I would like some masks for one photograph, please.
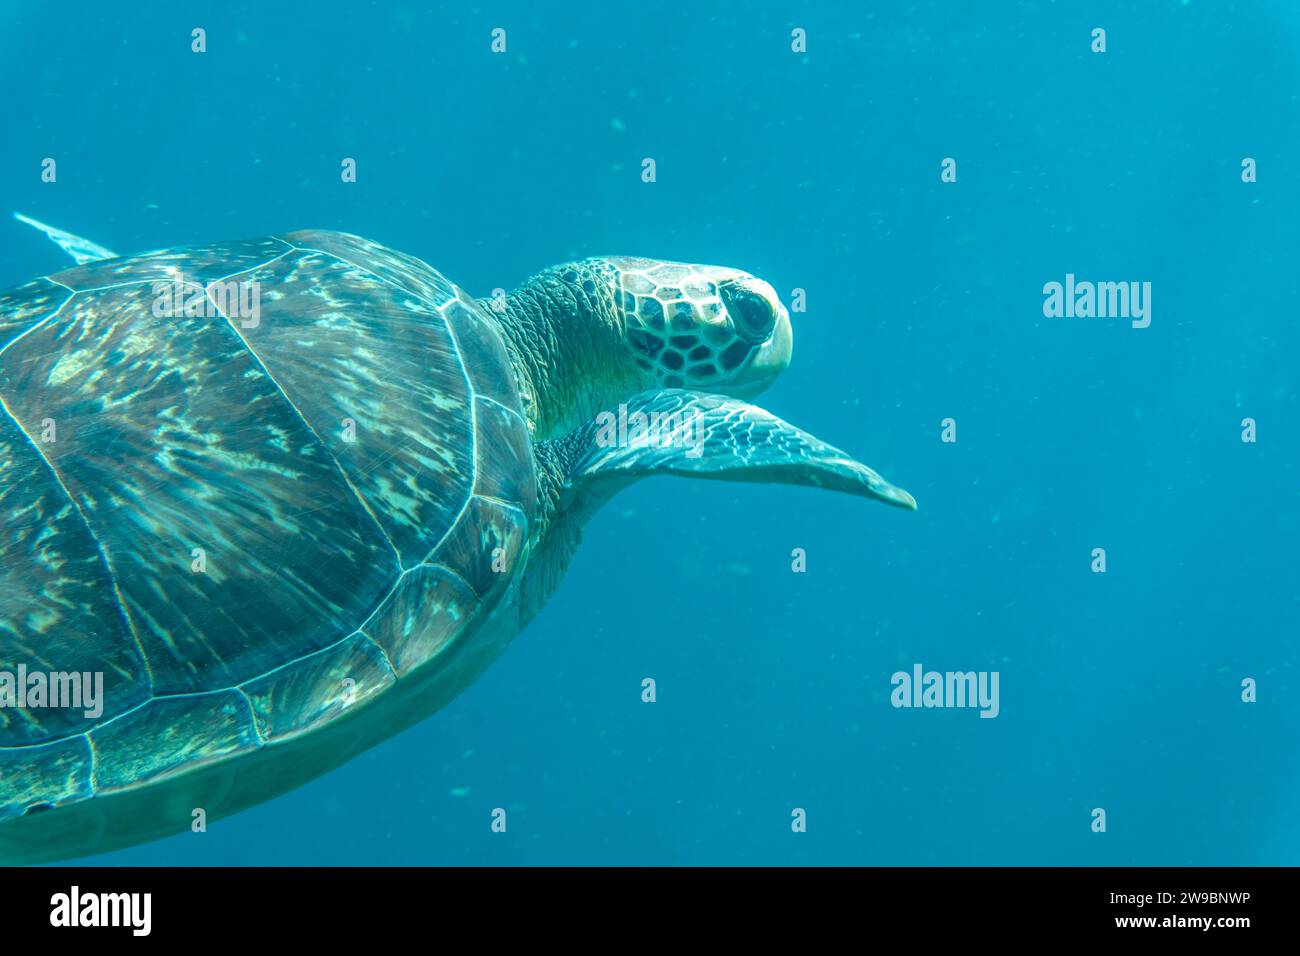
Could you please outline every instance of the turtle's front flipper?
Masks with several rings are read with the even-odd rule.
[[[37,221],[18,212],[13,212],[14,218],[44,232],[47,236],[73,258],[78,265],[99,260],[117,258],[117,254],[91,241]]]
[[[657,474],[670,474],[722,480],[782,483],[815,486],[871,498],[908,509],[917,508],[913,497],[852,457],[758,407],[727,397],[680,390],[641,393],[568,437],[573,463],[569,471],[569,501],[585,498],[587,507],[595,506],[623,486],[639,478]]]

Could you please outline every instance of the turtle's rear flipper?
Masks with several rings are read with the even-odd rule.
[[[99,260],[117,258],[118,254],[91,241],[37,221],[18,212],[13,212],[14,218],[42,231],[54,242],[73,258],[78,265]]]
[[[916,509],[914,498],[850,456],[756,406],[723,396],[678,390],[642,393],[564,439],[575,464],[570,468],[569,493],[574,498],[586,497],[588,507],[596,507],[620,488],[643,476],[670,474],[722,480],[810,485],[872,498],[907,509]]]

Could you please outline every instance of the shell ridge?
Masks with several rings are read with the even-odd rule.
[[[0,346],[0,357],[12,346],[29,334],[39,329],[56,318],[65,306],[76,297],[77,292],[58,282],[47,277],[46,279],[68,290],[71,294],[65,299],[60,304],[53,312],[36,322],[30,325],[21,332]]]
[[[428,552],[419,564],[427,564],[430,558],[437,553],[463,518],[474,496],[474,488],[477,482],[478,455],[477,414],[475,403],[479,396],[466,368],[463,352],[456,334],[444,311],[449,302],[435,306],[435,310],[443,322],[457,359],[457,365],[465,381],[468,392],[468,405],[470,416],[470,452],[471,474],[465,499],[441,538]],[[425,296],[419,295],[393,281],[366,268],[339,254],[304,246],[295,246],[301,251],[315,253],[332,258],[365,274],[378,281],[421,301],[428,301]],[[402,567],[403,577],[409,569]]]
[[[392,551],[398,568],[403,569],[400,553],[385,528],[347,474],[340,461],[298,407],[256,351],[205,287],[205,295],[225,321],[226,325],[239,340],[252,358],[278,392],[326,453],[347,486],[352,495],[377,528]]]
[[[152,696],[154,686],[154,678],[152,666],[133,620],[124,603],[116,572],[101,541],[91,525],[83,509],[67,487],[60,472],[9,407],[0,394],[0,408],[26,439],[48,470],[64,496],[74,510],[99,555],[110,584],[113,589],[116,604],[134,641],[148,680],[148,689]]]
[[[470,418],[470,453],[471,473],[464,502],[438,542],[427,553],[420,563],[425,565],[436,554],[462,521],[473,498],[478,478],[478,441],[477,392],[466,368],[459,341],[443,310],[446,306],[439,306],[436,310],[443,322],[458,360],[458,365],[465,380],[468,391],[468,407]]]
[[[360,634],[370,646],[372,646],[379,654],[385,665],[389,670],[395,682],[400,678],[398,671],[385,649],[367,633],[363,629],[358,629],[355,633]]]

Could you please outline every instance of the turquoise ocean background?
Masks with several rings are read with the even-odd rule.
[[[613,252],[738,266],[808,300],[795,322],[795,363],[759,403],[854,454],[917,496],[915,515],[809,489],[657,479],[634,486],[595,519],[565,581],[544,612],[476,685],[433,718],[287,796],[192,833],[95,859],[104,864],[1300,864],[1300,473],[1297,439],[1300,6],[1287,2],[570,3],[1,3],[0,287],[64,268],[62,252],[7,214],[16,209],[122,252],[317,227],[354,232],[421,257],[477,296],[566,259]],[[889,675],[913,667],[1000,672],[1001,712],[893,709]],[[1043,284],[1066,277],[1152,283],[1152,324],[1043,317]],[[508,809],[508,833],[490,832],[492,808]],[[58,159],[58,183],[39,181],[45,156]],[[341,158],[357,159],[358,182],[340,182]],[[207,29],[207,53],[190,52],[192,28]],[[807,573],[791,573],[791,549],[807,549]],[[1242,158],[1258,161],[1258,183],[1242,183]],[[657,680],[658,702],[641,703],[642,678]],[[943,158],[957,160],[957,183],[939,181]],[[657,183],[641,182],[642,158],[657,160]],[[1258,681],[1258,703],[1241,702],[1243,679]],[[489,51],[495,27],[507,30],[507,53]],[[1107,549],[1107,573],[1090,572],[1095,547]],[[791,832],[792,809],[807,810],[807,833]],[[1091,53],[1093,27],[1106,29],[1107,52]],[[791,52],[793,29],[807,30],[807,54]],[[1091,832],[1092,809],[1106,809],[1107,833]],[[944,418],[956,420],[957,442],[939,441]],[[1258,442],[1240,440],[1246,417],[1257,420]]]

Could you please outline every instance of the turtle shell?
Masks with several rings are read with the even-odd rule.
[[[0,700],[0,854],[17,824],[307,738],[446,667],[514,585],[525,559],[536,500],[535,463],[511,365],[495,317],[425,263],[361,238],[331,232],[308,231],[89,263],[0,293]],[[50,704],[31,697],[32,674],[102,675],[101,713]],[[254,784],[261,796],[290,787],[372,743],[376,731],[358,732],[341,753],[280,765],[281,780]],[[65,852],[82,852],[114,825],[102,815],[84,815]],[[235,779],[211,773],[195,776],[229,792]],[[514,634],[509,622],[495,626],[497,644]]]

